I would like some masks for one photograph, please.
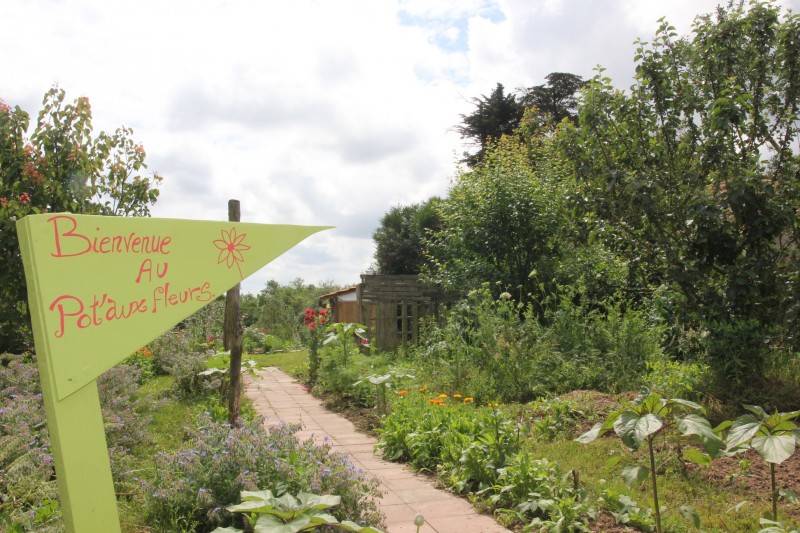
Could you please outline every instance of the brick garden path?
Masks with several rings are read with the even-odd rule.
[[[295,435],[300,439],[311,438],[320,443],[327,437],[334,450],[351,455],[355,466],[370,472],[380,481],[379,489],[384,496],[378,503],[386,518],[387,533],[416,533],[416,528],[411,521],[417,512],[423,513],[426,522],[419,533],[492,533],[509,532],[490,517],[478,514],[468,502],[452,494],[435,488],[427,478],[415,474],[403,465],[382,460],[374,451],[376,439],[356,431],[352,423],[336,414],[325,409],[319,400],[310,395],[293,378],[276,368],[268,368],[260,371],[258,378],[248,377],[245,389],[257,412],[264,417],[267,428],[283,421],[290,423],[301,423],[304,427]]]

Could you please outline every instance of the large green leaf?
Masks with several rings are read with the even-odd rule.
[[[727,450],[732,450],[741,446],[749,442],[756,434],[761,426],[761,423],[752,415],[743,415],[733,422],[729,431],[726,444]]]
[[[794,411],[785,413],[780,413],[780,417],[782,421],[786,421],[791,420],[800,416],[800,410],[796,410],[798,411]]]
[[[700,528],[700,517],[697,511],[693,506],[689,505],[683,505],[679,507],[679,512],[684,519],[691,521],[696,528]]]
[[[261,513],[272,512],[276,509],[273,504],[274,500],[266,501],[258,499],[251,499],[235,505],[229,506],[226,509],[231,512],[252,512]]]
[[[338,527],[346,531],[353,531],[359,533],[382,533],[381,531],[375,528],[368,526],[361,526],[351,521],[342,521]]]
[[[339,505],[341,501],[341,497],[337,495],[321,495],[305,493],[300,493],[296,496],[302,507],[308,509],[325,509]]]
[[[588,443],[593,441],[602,435],[603,427],[603,423],[596,423],[591,429],[586,432],[575,439],[574,440],[580,443]]]
[[[698,465],[705,466],[709,465],[712,461],[711,455],[704,453],[699,450],[695,448],[685,448],[682,453],[685,459],[693,463]]]
[[[650,469],[644,466],[628,465],[623,468],[621,476],[627,485],[631,486],[642,482],[647,479],[650,473]]]
[[[258,518],[254,528],[254,533],[295,533],[306,530],[312,529],[317,526],[311,525],[311,518],[306,515],[302,515],[289,522],[285,523],[275,516],[269,515],[263,515]]]
[[[716,454],[722,446],[723,440],[715,434],[711,427],[709,422],[704,418],[696,414],[689,414],[677,422],[677,427],[682,436],[695,435],[700,437],[707,452],[712,456]]]
[[[795,440],[793,436],[788,434],[784,435],[777,435],[759,436],[752,439],[752,446],[761,456],[766,462],[780,464],[790,457],[795,452]]]
[[[637,450],[647,437],[656,433],[663,427],[663,423],[657,415],[649,413],[641,416],[631,411],[626,411],[621,414],[614,426],[615,431],[622,441],[627,446],[632,450]]]
[[[768,418],[768,416],[764,409],[761,406],[743,404],[744,408],[754,414],[761,420]]]
[[[668,403],[673,404],[682,405],[680,406],[686,407],[694,411],[704,412],[705,410],[700,404],[687,400],[679,398],[670,399]]]
[[[331,515],[326,513],[320,513],[316,514],[312,514],[308,515],[310,518],[310,523],[319,526],[339,524],[338,519]]]

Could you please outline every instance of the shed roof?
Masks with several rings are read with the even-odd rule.
[[[328,300],[333,298],[342,296],[356,291],[357,287],[355,286],[346,288],[335,291],[319,296],[319,299],[323,299]]]

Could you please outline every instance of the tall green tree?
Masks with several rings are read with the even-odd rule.
[[[0,351],[19,351],[31,346],[26,287],[15,225],[16,220],[29,214],[66,211],[76,213],[130,216],[148,216],[150,205],[156,202],[162,177],[146,172],[144,148],[132,139],[133,131],[122,126],[112,134],[101,132],[95,136],[92,132],[92,113],[88,98],[82,97],[68,104],[63,89],[55,87],[45,94],[36,125],[28,138],[30,116],[17,106],[12,108],[0,99]]]
[[[692,38],[680,38],[664,20],[651,43],[638,42],[636,54],[636,82],[629,91],[616,90],[601,71],[584,91],[579,127],[564,129],[563,146],[583,187],[584,215],[597,221],[599,234],[627,257],[645,286],[664,285],[681,301],[679,315],[710,332],[707,345],[719,371],[740,390],[764,371],[765,347],[780,340],[798,350],[797,317],[800,184],[798,180],[798,106],[800,94],[800,19],[769,2],[756,2],[747,7],[737,3],[695,20]]]
[[[557,123],[566,118],[577,124],[578,116],[577,112],[578,100],[577,96],[580,89],[584,87],[586,83],[581,76],[569,73],[553,72],[544,77],[547,83],[522,89],[520,101],[525,108],[533,107],[549,120]]]
[[[426,238],[430,233],[439,229],[442,225],[435,207],[441,200],[436,196],[424,202],[403,206],[394,206],[382,217],[379,227],[375,231],[372,236],[376,245],[375,258],[375,269],[378,274],[387,275],[419,274],[426,262]]]
[[[462,291],[480,286],[482,282],[493,282],[502,290],[509,290],[523,297],[540,290],[540,280],[551,282],[570,223],[566,207],[566,199],[560,180],[550,174],[547,155],[540,154],[541,164],[534,168],[530,163],[532,144],[526,146],[516,137],[504,137],[487,149],[485,160],[471,170],[463,170],[456,177],[447,197],[438,207],[442,228],[434,233],[429,244],[431,262],[426,271],[432,280],[451,290]],[[547,151],[550,147],[546,137],[542,135],[543,144],[535,147],[535,151]]]
[[[523,115],[524,108],[513,93],[506,94],[503,84],[498,83],[489,96],[482,95],[471,100],[475,107],[473,112],[467,115],[461,115],[462,124],[455,128],[462,138],[470,140],[474,146],[478,146],[478,151],[471,154],[465,151],[463,161],[472,167],[482,160],[491,141],[499,140],[502,135],[511,135],[518,126]]]

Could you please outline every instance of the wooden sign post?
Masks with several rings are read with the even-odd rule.
[[[107,217],[63,213],[26,216],[16,223],[24,264],[35,345],[63,515],[67,532],[120,532],[120,527],[96,383],[96,378],[135,351],[307,237],[328,227],[279,225],[166,219]]]

